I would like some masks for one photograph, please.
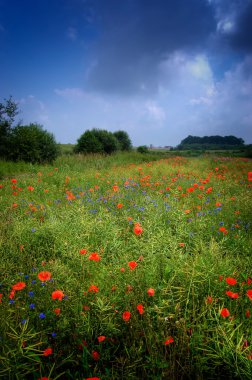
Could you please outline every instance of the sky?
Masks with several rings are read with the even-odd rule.
[[[233,135],[244,139],[245,143],[252,143],[252,0],[0,0],[0,103],[11,96],[19,105],[18,121],[25,125],[36,122],[53,134],[58,143],[74,143],[88,129],[97,128],[112,131],[123,130],[128,133],[134,145],[175,146],[188,136]]]

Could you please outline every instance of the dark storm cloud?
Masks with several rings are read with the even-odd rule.
[[[217,29],[212,5],[206,0],[193,0],[189,1],[181,0],[172,1],[164,0],[126,0],[122,1],[111,0],[109,1],[94,1],[93,6],[96,16],[96,22],[99,22],[100,30],[100,37],[95,50],[93,67],[89,71],[88,81],[89,87],[98,91],[128,93],[148,93],[156,90],[158,85],[158,68],[160,63],[172,53],[179,50],[189,50],[194,53],[199,49],[204,49],[209,35]]]
[[[252,51],[252,0],[212,0],[212,4],[214,5],[218,24],[220,43],[228,46],[233,49],[237,51],[246,53]],[[230,27],[228,27],[228,22]]]
[[[234,34],[231,34],[231,44],[236,48],[245,51],[252,51],[252,1],[248,1],[245,8],[244,6],[241,12],[237,14],[237,18],[236,23],[235,30]]]

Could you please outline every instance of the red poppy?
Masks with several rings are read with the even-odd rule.
[[[238,293],[234,293],[231,291],[226,291],[226,296],[227,294],[230,298],[235,299],[236,299],[240,296],[239,295]]]
[[[38,276],[39,280],[41,280],[43,282],[47,281],[51,279],[51,273],[47,271],[43,271],[39,273]]]
[[[207,304],[212,304],[213,302],[213,298],[211,296],[207,296],[206,301]]]
[[[82,255],[87,253],[87,250],[85,249],[80,249],[79,253],[82,254]]]
[[[53,300],[57,299],[61,301],[62,301],[62,300],[64,296],[64,295],[63,291],[59,290],[55,290],[54,292],[53,290],[51,297],[52,295],[52,299],[55,299]]]
[[[129,321],[131,317],[131,313],[128,311],[124,311],[126,312],[123,312],[122,316],[123,320],[127,322],[128,321]]]
[[[12,206],[14,208],[18,207],[18,204],[17,203],[13,203]]]
[[[135,223],[134,230],[135,235],[141,235],[143,231],[143,229],[140,225],[140,224],[137,223],[136,225]]]
[[[98,253],[94,252],[95,253],[91,253],[89,257],[89,260],[94,261],[100,261],[101,258],[100,257]]]
[[[246,318],[249,318],[251,313],[250,314],[250,310],[246,310],[245,314]]]
[[[123,207],[123,204],[119,203],[118,205],[117,203],[117,208],[119,209]]]
[[[26,286],[27,285],[23,282],[19,282],[15,284],[12,286],[12,288],[15,292],[16,291],[24,289]]]
[[[53,310],[54,312],[57,316],[60,315],[61,309],[60,308],[56,308]]]
[[[252,172],[248,172],[248,181],[252,181]]]
[[[39,380],[49,380],[49,378],[47,377],[43,377],[41,378],[37,379]]]
[[[155,292],[156,291],[152,288],[149,288],[147,292],[148,295],[150,296],[154,296]]]
[[[247,290],[247,293],[246,293],[250,300],[252,301],[252,289]]]
[[[128,263],[128,264],[131,270],[132,270],[138,265],[136,261],[131,261],[129,262]]]
[[[93,351],[92,354],[92,358],[97,361],[99,360],[100,356],[100,355],[97,351]]]
[[[116,185],[113,186],[113,191],[116,192],[119,190],[119,187]]]
[[[179,243],[177,244],[181,247],[184,247],[185,245],[185,243]]]
[[[30,191],[34,191],[34,187],[30,186],[29,186],[26,188]]]
[[[45,349],[43,352],[43,356],[48,356],[52,354],[53,353],[53,349],[49,347],[50,348]]]
[[[227,278],[226,279],[226,283],[229,285],[235,285],[237,283],[236,279],[229,277]]]
[[[138,304],[137,307],[136,307],[140,315],[142,315],[144,312],[144,308],[142,304]]]
[[[105,336],[100,336],[97,338],[99,343],[103,342],[106,338]]]
[[[169,345],[169,344],[174,342],[174,339],[171,337],[169,337],[164,343],[164,345]]]
[[[98,377],[93,377],[89,378],[84,379],[86,380],[100,380],[100,378]]]
[[[17,180],[15,179],[11,179],[12,184],[13,183],[17,183]]]
[[[230,317],[230,313],[228,309],[227,308],[223,308],[220,312],[220,315],[224,318],[228,317],[229,315]]]
[[[88,290],[88,292],[96,293],[100,290],[99,289],[97,286],[93,285],[91,285]]]

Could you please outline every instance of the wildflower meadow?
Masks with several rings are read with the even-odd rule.
[[[52,166],[2,162],[2,177],[0,181],[0,238],[1,246],[0,283],[0,378],[45,380],[68,379],[83,380],[156,379],[252,379],[252,159],[211,156],[191,157],[172,156],[148,161],[144,155],[133,153],[118,154],[110,157],[73,155],[59,157]]]

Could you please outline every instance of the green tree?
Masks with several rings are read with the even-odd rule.
[[[118,150],[118,142],[113,133],[105,130],[95,129],[91,129],[93,130],[88,130],[83,133],[77,141],[77,144],[75,148],[75,152],[86,153],[103,153],[110,154]]]
[[[40,125],[36,124],[29,124],[31,125],[23,126],[19,125],[12,130],[11,135],[10,141],[11,147],[11,151],[10,158],[14,160],[21,160],[32,163],[39,162],[37,163],[53,162],[56,158],[59,152],[57,144],[53,135],[45,130]]]
[[[132,145],[131,141],[127,132],[120,130],[113,133],[113,134],[116,138],[118,141],[119,145],[119,149],[123,151],[130,151],[132,149]]]
[[[92,131],[88,130],[87,129],[80,137],[77,141],[77,145],[75,146],[74,151],[76,153],[101,153],[103,150],[102,144]]]
[[[12,129],[15,118],[19,112],[17,103],[13,101],[11,96],[10,95],[9,99],[5,99],[3,100],[5,101],[0,103],[0,157],[4,158],[8,158],[10,150],[10,141],[11,129]]]
[[[148,151],[149,151],[147,146],[145,145],[141,146],[140,145],[137,149],[137,152],[141,153],[145,154],[143,153],[148,153]]]

